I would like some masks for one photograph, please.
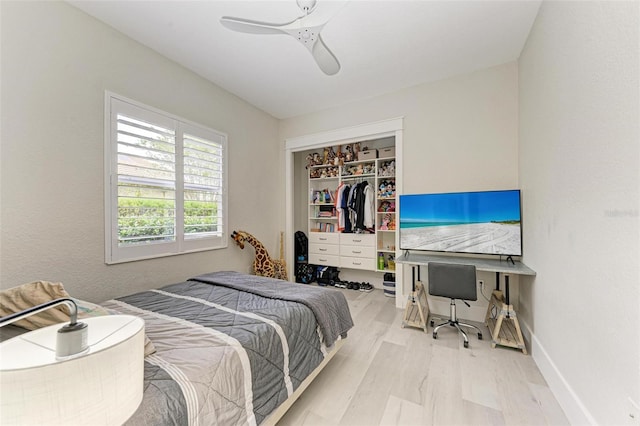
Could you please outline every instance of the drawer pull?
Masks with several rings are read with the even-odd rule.
[[[320,248],[317,250],[322,251],[327,251],[327,249],[325,248]]]
[[[327,241],[327,238],[319,237],[319,240],[322,241]]]
[[[325,259],[319,258],[319,261],[322,262],[327,262],[327,259]]]
[[[360,251],[352,250],[353,255],[354,254],[359,254],[363,252]]]
[[[360,266],[361,264],[361,262],[352,262],[353,265],[357,265]]]
[[[361,239],[355,240],[357,239],[353,239],[353,242],[359,243],[363,241]]]

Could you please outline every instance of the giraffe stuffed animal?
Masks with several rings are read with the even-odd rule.
[[[281,247],[281,259],[272,259],[269,255],[263,244],[252,235],[245,231],[238,230],[232,232],[231,237],[241,249],[244,249],[245,242],[251,245],[255,248],[255,258],[253,264],[253,268],[255,275],[288,280],[286,266]],[[282,244],[282,235],[281,237],[281,246]]]

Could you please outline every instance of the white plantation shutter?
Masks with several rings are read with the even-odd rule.
[[[223,189],[223,172],[224,168],[223,159],[224,147],[222,141],[215,138],[208,139],[199,137],[185,129],[183,136],[184,215],[185,221],[184,227],[185,239],[199,238],[214,235],[220,235],[223,229],[222,224],[223,207],[222,203]]]
[[[118,151],[117,155],[118,217],[118,246],[156,241],[175,241],[176,215],[175,197],[176,193],[175,140],[175,131],[132,118],[122,114],[117,114],[117,125]],[[144,221],[139,220],[140,217],[149,219]]]
[[[105,149],[106,157],[106,225],[106,263],[114,263],[226,247],[225,231],[226,187],[226,135],[186,121],[138,103],[107,93],[106,101],[107,125]]]

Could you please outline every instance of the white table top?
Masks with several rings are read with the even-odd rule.
[[[66,323],[60,323],[23,334],[8,340],[0,344],[0,372],[39,367],[67,362],[74,358],[63,360],[56,359],[56,342],[57,330]],[[140,318],[127,315],[107,315],[98,317],[84,318],[79,321],[88,324],[88,333],[87,342],[90,350],[80,357],[85,357],[112,347],[129,338],[144,329],[144,321]]]
[[[470,264],[475,265],[477,271],[483,271],[498,272],[507,274],[535,276],[536,272],[531,269],[520,261],[515,261],[512,264],[511,261],[494,259],[460,256],[442,255],[427,253],[406,252],[395,259],[395,263],[419,265],[428,265],[429,262],[436,262],[456,264]]]

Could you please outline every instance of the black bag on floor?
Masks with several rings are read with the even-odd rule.
[[[316,280],[316,272],[317,270],[315,265],[310,265],[306,263],[298,263],[296,266],[296,282],[300,283],[309,284]]]
[[[317,281],[319,285],[334,285],[339,279],[339,272],[337,268],[329,266],[318,266],[317,273]]]

